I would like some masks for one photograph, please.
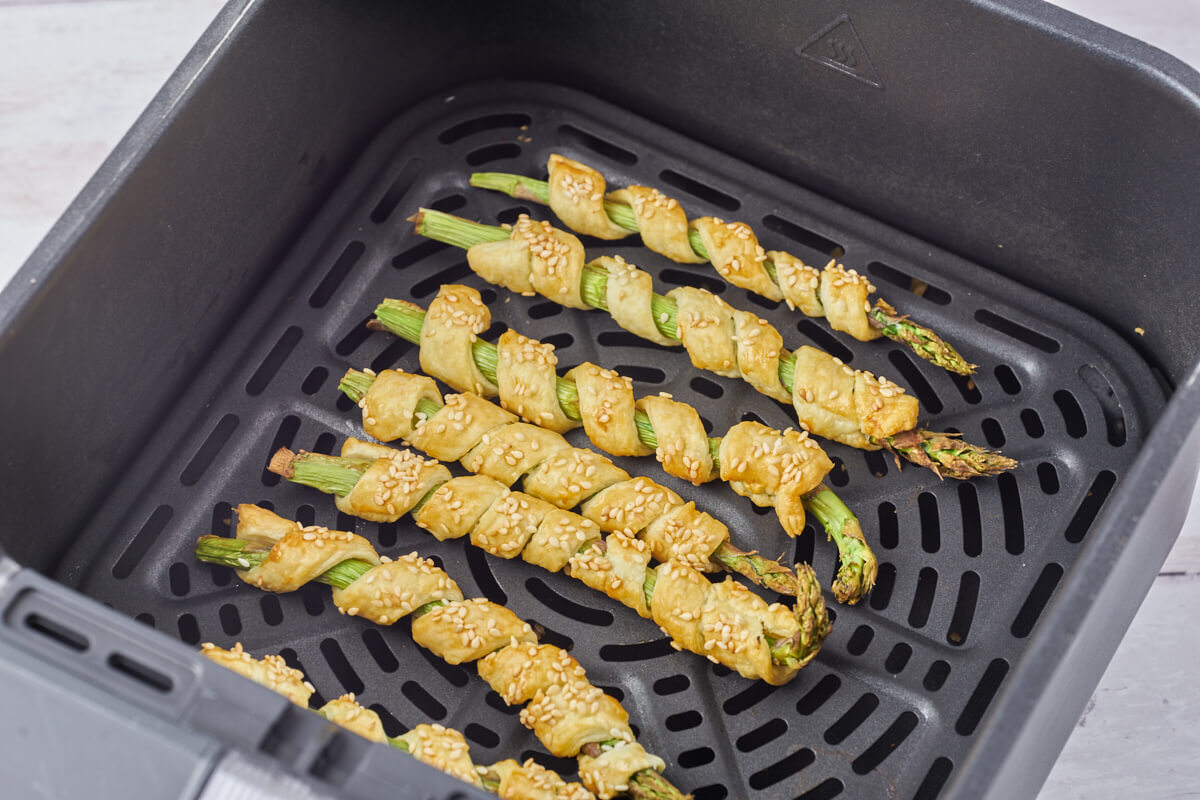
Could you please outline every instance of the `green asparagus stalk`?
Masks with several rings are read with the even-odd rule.
[[[833,588],[836,599],[843,603],[857,603],[874,585],[877,562],[865,540],[857,518],[829,487],[823,484],[806,498],[806,509],[820,520],[827,535],[838,546],[841,566]],[[725,567],[769,588],[788,594],[795,594],[794,578],[786,567],[755,554],[738,551],[728,541],[713,557]],[[373,323],[394,334],[418,343],[425,313],[408,304],[386,299],[377,308]],[[478,338],[471,347],[477,366],[488,379],[495,382],[496,347]],[[558,378],[556,390],[563,412],[571,419],[580,420],[577,389],[573,381]],[[351,370],[343,381],[343,389],[357,402],[365,393],[372,377]],[[639,409],[633,414],[639,438],[649,448],[657,448],[657,439],[650,418]],[[720,468],[720,438],[709,438],[709,449],[715,468]],[[438,409],[432,405],[423,410],[429,416]]]
[[[726,541],[714,555],[712,559],[729,571],[743,574],[766,588],[797,597],[796,615],[801,624],[796,634],[784,640],[776,641],[770,638],[773,660],[781,666],[802,665],[813,658],[831,629],[818,581],[810,568],[802,568],[795,573],[781,564],[738,549]],[[345,458],[282,448],[271,457],[268,470],[292,482],[340,496],[348,495],[366,468],[359,459]],[[656,574],[652,571],[647,573],[643,591],[647,605],[651,606]],[[422,401],[417,411],[431,417],[440,407],[430,401]],[[606,546],[605,541],[601,539],[588,542],[579,552],[597,549],[603,552]],[[441,484],[430,488],[420,502],[409,512],[415,514],[429,497],[439,488]]]
[[[493,770],[477,767],[483,788],[494,793],[498,791],[500,783],[499,777]],[[252,680],[269,689],[288,697],[296,702],[295,698],[269,680],[254,677],[251,673],[239,670],[225,663],[227,668]],[[401,738],[385,737],[384,741],[389,745],[405,753],[410,753],[409,745]],[[221,651],[226,653],[239,654],[257,664],[266,663],[264,659],[257,659],[242,651],[240,644],[236,644],[232,651]],[[325,707],[312,710],[326,719],[337,722],[336,717]],[[204,644],[202,648],[202,652],[216,647],[211,644]],[[355,702],[360,709],[363,707]],[[311,689],[311,684],[306,683]]]
[[[966,442],[957,442],[954,447],[945,447],[945,435],[921,429],[873,440],[874,444],[887,449],[919,466],[931,469],[940,477],[963,479],[999,474],[1017,467],[1016,461],[1001,454]],[[409,220],[414,222],[419,235],[456,245],[460,247],[508,237],[508,230],[494,226],[488,226],[429,209],[422,209]],[[597,309],[607,311],[606,295],[607,271],[601,264],[589,263],[583,271],[581,293],[584,302]],[[675,341],[681,341],[676,324],[677,305],[673,299],[654,292],[651,305],[656,326],[662,335]],[[778,371],[781,382],[787,391],[792,391],[795,371],[795,356],[785,349],[781,353]],[[894,313],[880,310],[880,314],[891,313],[890,319],[902,322]],[[569,413],[565,404],[563,413]]]
[[[245,570],[259,565],[265,560],[271,543],[232,539],[206,534],[197,541],[195,555],[199,560]],[[644,769],[630,777],[628,795],[635,800],[687,800],[687,796],[654,770]],[[346,588],[364,575],[374,566],[370,563],[359,559],[349,559],[335,565],[318,577],[316,581],[340,588]],[[412,612],[412,617],[416,618],[447,602],[439,600],[424,605]],[[596,743],[588,754],[593,755],[602,752],[603,743]]]
[[[862,538],[861,528],[853,514],[823,483],[805,499],[806,508],[822,522],[828,536],[838,543],[840,556],[852,562],[843,564],[843,568],[866,578],[855,583],[835,583],[834,597],[841,603],[856,603],[873,587],[874,569],[864,569],[875,558]],[[726,569],[743,575],[758,584],[783,594],[799,596],[795,574],[785,566],[751,551],[742,551],[727,540],[713,553],[713,560]],[[377,309],[375,322],[385,329],[412,341],[419,341],[420,327],[414,320],[423,320],[424,312],[396,301],[385,300]],[[366,372],[350,369],[340,382],[339,389],[356,403],[364,398],[375,378]],[[477,366],[489,380],[495,381],[495,346],[478,339],[473,346]],[[657,441],[652,424],[644,412],[637,411],[634,416],[640,440],[649,447],[657,448]],[[577,401],[577,391],[574,382],[559,378],[557,391],[560,399],[567,393]],[[442,407],[430,400],[421,400],[416,410],[428,419]],[[720,466],[720,438],[709,438],[709,450],[716,468]],[[562,405],[564,413],[576,420],[580,419],[577,402],[572,405]],[[860,544],[842,543],[843,538],[856,532]],[[813,498],[833,494],[833,499],[824,503],[814,503]],[[480,360],[477,355],[482,351],[491,352],[488,359]],[[401,317],[405,318],[404,324],[391,325]]]
[[[870,324],[888,338],[908,347],[918,356],[950,372],[965,375],[974,374],[977,365],[971,364],[936,333],[904,316],[898,316],[890,305],[880,298],[868,314]],[[473,173],[470,179],[470,186],[502,192],[512,197],[545,205],[549,205],[549,190],[547,182],[507,173]],[[633,233],[639,232],[636,216],[629,204],[605,198],[604,203],[605,212],[613,223]],[[689,230],[688,243],[697,256],[709,260],[709,255],[697,230]],[[763,264],[771,279],[778,285],[775,264],[768,258]]]

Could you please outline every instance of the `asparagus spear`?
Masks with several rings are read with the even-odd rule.
[[[269,461],[268,470],[292,482],[318,489],[328,494],[344,496],[349,494],[370,462],[303,451],[296,453],[282,447]],[[798,586],[796,574],[785,565],[761,556],[755,551],[744,551],[727,540],[714,552],[712,559],[727,571],[741,574],[759,585],[783,595],[804,597]],[[431,417],[441,407],[430,401],[421,401],[417,411]],[[413,508],[414,513],[420,509],[432,491]],[[370,378],[365,373],[355,373]]]
[[[740,550],[726,542],[712,558],[730,571],[746,574],[761,585],[797,597],[795,615],[800,624],[794,636],[776,641],[768,636],[773,662],[784,667],[803,666],[815,656],[831,629],[818,581],[811,569],[801,568],[795,573],[780,564]],[[311,487],[329,494],[345,496],[350,493],[369,464],[360,459],[345,458],[301,451],[297,453],[282,447],[271,458],[267,469],[291,482]],[[656,574],[648,571],[643,591],[647,606],[651,605]],[[604,552],[605,540],[588,541],[579,552],[584,553],[594,548]],[[430,488],[410,512],[415,514],[442,484]],[[421,411],[431,416],[440,408],[429,401]]]
[[[201,652],[213,658],[213,654],[220,654],[221,658],[214,658],[215,662],[276,692],[286,696],[295,703],[307,707],[306,702],[301,703],[299,698],[285,687],[293,687],[297,692],[301,688],[295,684],[302,682],[307,689],[301,697],[305,697],[313,691],[312,686],[298,670],[286,669],[290,676],[283,680],[266,678],[262,673],[240,667],[252,664],[261,665],[279,657],[266,656],[262,659],[256,659],[244,650],[239,642],[229,650],[225,650],[210,643],[206,643],[201,646]],[[492,770],[480,766],[476,768],[483,788],[496,794],[500,786],[500,777]],[[385,736],[383,742],[405,753],[410,753],[409,745],[404,739]],[[326,718],[338,722],[326,707],[312,710]],[[340,700],[350,700],[359,710],[363,707],[353,700],[353,695],[347,695]],[[238,658],[230,664],[223,658]]]
[[[867,544],[858,519],[827,485],[823,484],[806,497],[805,507],[822,523],[827,535],[838,547],[841,565],[832,589],[839,602],[855,603],[873,587],[878,562]],[[384,300],[377,308],[371,325],[418,344],[425,313],[404,301]],[[760,583],[772,572],[786,570],[782,565],[760,558],[752,562],[735,553],[718,550],[721,563]],[[489,380],[496,381],[497,351],[495,345],[478,338],[471,346],[476,365]],[[556,386],[556,394],[564,414],[572,419],[580,419],[577,389],[573,381],[559,377]],[[658,443],[652,422],[642,410],[633,413],[639,439],[648,447],[656,450]],[[369,385],[351,371],[341,387],[357,402]],[[720,438],[709,438],[709,450],[716,470],[720,468]],[[790,384],[793,361],[789,361],[789,370],[785,386]],[[437,412],[435,408],[425,409],[428,413]],[[762,583],[769,588],[779,589],[771,584]]]
[[[200,538],[197,542],[195,553],[199,560],[244,570],[258,566],[265,561],[271,548],[270,542],[259,542],[208,535]],[[628,795],[635,800],[687,800],[688,796],[672,785],[668,780],[652,769],[644,769],[631,776],[628,786]],[[371,563],[358,559],[348,559],[335,565],[317,577],[317,581],[341,589],[347,588],[374,567]],[[440,600],[427,603],[411,613],[413,620],[448,602]],[[603,746],[609,742],[595,743],[589,755],[603,750]]]
[[[950,440],[945,434],[920,429],[872,440],[877,445],[920,466],[930,469],[941,478],[965,479],[998,474],[1017,467],[1017,461],[1000,454],[966,442]],[[422,209],[410,219],[419,235],[459,247],[464,248],[483,242],[509,239],[509,231],[501,227],[486,225],[429,209]],[[607,311],[606,292],[608,272],[601,264],[591,263],[583,269],[581,292],[584,302],[596,309]],[[655,324],[662,335],[675,341],[681,341],[676,322],[677,305],[673,299],[654,292],[651,303]],[[778,371],[781,382],[787,391],[792,391],[795,371],[795,356],[786,350],[781,351]]]
[[[963,375],[973,374],[977,366],[966,361],[955,349],[929,328],[916,323],[906,316],[897,315],[892,307],[882,299],[878,299],[868,314],[869,323],[886,337],[909,347],[915,354],[948,371]],[[470,180],[470,186],[503,192],[513,198],[549,205],[549,188],[547,182],[509,173],[472,173]],[[606,198],[603,203],[605,212],[613,223],[633,233],[639,232],[637,220],[633,210],[628,204]],[[688,241],[692,250],[701,258],[710,259],[698,230],[689,230]],[[763,264],[773,282],[779,283],[774,263],[768,258]]]
[[[842,562],[832,589],[839,602],[855,604],[873,587],[877,569],[877,560],[867,545],[857,518],[827,485],[822,484],[806,498],[805,506],[822,522],[828,536],[836,542]],[[794,576],[787,567],[753,552],[742,551],[726,541],[711,557],[726,569],[737,572],[766,587],[782,593],[800,596]],[[419,341],[423,312],[399,301],[386,301],[376,312],[376,321],[392,330],[386,319],[403,322],[394,331],[411,341]],[[356,403],[362,401],[376,377],[372,374],[351,369],[347,371],[338,388]],[[489,380],[495,380],[496,356],[495,345],[477,339],[472,348],[477,365]],[[577,391],[573,382],[559,378],[556,390],[561,402],[565,394],[569,399],[563,410],[578,420]],[[636,419],[640,439],[651,448],[658,446],[651,420],[640,411]],[[423,399],[415,411],[429,419],[442,405]],[[720,466],[719,439],[709,439],[709,447],[716,469]],[[826,497],[825,502],[812,502],[815,497]]]

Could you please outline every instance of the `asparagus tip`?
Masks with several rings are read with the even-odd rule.
[[[952,373],[967,376],[975,373],[977,365],[970,363],[952,346],[931,329],[914,321],[907,315],[898,314],[892,306],[881,299],[876,301],[869,315],[869,321],[886,337],[906,345],[918,356]]]
[[[942,479],[947,477],[960,480],[966,480],[976,477],[997,475],[1016,468],[1019,462],[1000,453],[963,441],[958,434],[941,433],[925,430],[912,430],[895,435],[880,443],[898,457],[903,457],[913,463],[931,470]]]
[[[873,555],[863,563],[844,563],[839,570],[832,587],[832,591],[840,604],[855,605],[865,597],[873,587],[876,579],[878,567]]]
[[[815,571],[810,565],[798,562],[795,566],[797,585],[795,612],[799,626],[793,637],[796,650],[800,658],[799,666],[803,667],[814,658],[832,629],[832,625]]]
[[[288,480],[294,476],[295,469],[294,462],[298,458],[298,454],[285,447],[281,447],[270,459],[267,468],[269,472],[279,475]]]
[[[777,559],[773,560],[763,557],[756,551],[744,551],[725,541],[711,557],[727,570],[741,574],[760,586],[784,595],[796,596],[797,591],[797,577],[791,570]]]

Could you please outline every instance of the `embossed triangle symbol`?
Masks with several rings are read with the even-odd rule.
[[[878,88],[883,88],[882,84],[866,49],[857,31],[847,15],[841,15],[819,31],[811,38],[795,50],[803,57],[832,68]]]

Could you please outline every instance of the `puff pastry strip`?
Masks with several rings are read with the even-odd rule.
[[[340,465],[356,483],[334,489],[333,457],[280,450],[269,468],[293,481],[349,497],[367,497],[371,493],[358,491],[364,482],[374,487],[373,474],[392,474],[397,482],[419,483],[421,472],[439,476],[445,483],[431,487],[422,499],[406,502],[388,522],[407,512],[439,540],[470,535],[472,543],[502,558],[515,558],[555,511],[565,519],[550,524],[555,560],[547,569],[564,563],[569,575],[661,624],[681,609],[662,606],[669,595],[657,595],[655,586],[660,569],[651,566],[652,539],[669,548],[687,539],[687,528],[699,515],[673,492],[641,477],[621,482],[600,491],[585,503],[583,512],[628,529],[656,529],[645,541],[616,532],[601,540],[598,526],[586,519],[517,492],[485,476],[447,477],[441,465],[408,452],[350,439],[343,445]],[[694,609],[712,606],[713,620],[726,598],[737,597],[738,615],[725,614],[701,635],[677,641],[677,646],[734,669],[746,677],[776,683],[786,682],[814,656],[830,626],[814,575],[800,568],[808,587],[793,610],[770,605],[753,593],[738,594],[732,577],[714,585],[682,559],[673,559],[673,574],[696,573],[698,604]],[[338,497],[341,511],[373,519],[380,501],[373,497],[364,514]],[[436,610],[417,622],[414,627],[440,612]],[[685,557],[693,554],[684,546]]]
[[[655,559],[676,559],[702,570],[722,568],[739,573],[780,593],[795,594],[797,577],[787,567],[753,553],[742,551],[728,543],[728,529],[719,521],[687,504],[674,493],[644,478],[634,479],[607,459],[592,451],[573,447],[559,435],[536,429],[475,395],[466,393],[447,396],[444,407],[425,399],[400,406],[390,392],[411,400],[427,394],[404,384],[408,383],[434,387],[431,378],[390,370],[375,376],[350,370],[340,387],[361,405],[365,431],[379,439],[386,430],[398,439],[436,456],[426,446],[443,434],[460,434],[453,428],[488,429],[460,462],[468,469],[510,484],[524,474],[523,492],[562,508],[572,508],[586,500],[581,513],[605,531],[640,536],[650,545]],[[609,488],[635,481],[646,490],[669,496],[670,503],[656,519],[645,515],[643,493],[611,492],[602,503],[592,500]],[[507,425],[476,425],[476,420],[496,413],[507,416]]]
[[[869,449],[882,447],[941,476],[962,479],[995,474],[1015,468],[1016,461],[943,433],[914,429],[918,408],[915,399],[905,396],[899,387],[868,372],[856,372],[838,360],[813,348],[801,348],[813,358],[819,357],[822,370],[812,374],[797,369],[797,354],[783,349],[778,332],[760,322],[758,317],[691,290],[687,300],[692,309],[679,325],[679,294],[668,298],[649,291],[649,300],[645,300],[646,279],[631,280],[625,293],[642,292],[643,301],[620,304],[616,316],[632,333],[647,334],[646,304],[659,335],[647,337],[659,342],[659,337],[681,342],[687,339],[692,360],[723,374],[737,374],[766,394],[781,399],[785,391],[796,407],[797,415],[819,435]],[[434,211],[424,210],[413,218],[419,234],[463,247],[480,246],[498,235],[507,238],[510,232]],[[596,260],[582,270],[581,296],[590,307],[609,311],[609,274],[604,264]],[[840,370],[852,379],[848,387],[821,391],[825,372]],[[397,309],[386,306],[400,301],[386,301],[376,312],[377,317]],[[852,403],[845,403],[846,391],[857,393]],[[723,333],[729,337],[724,343],[713,336]],[[770,373],[770,365],[776,365],[777,378]],[[624,278],[636,274],[624,269]]]
[[[677,201],[650,187],[632,186],[605,194],[605,179],[592,168],[555,153],[548,158],[548,182],[500,173],[474,173],[470,185],[501,191],[519,198],[547,204],[569,229],[613,239],[639,232],[646,247],[680,263],[710,262],[728,283],[776,301],[782,300],[811,317],[826,317],[831,327],[866,342],[884,335],[910,347],[916,354],[949,371],[971,375],[975,367],[931,330],[897,314],[883,299],[872,305],[868,297],[876,290],[867,278],[831,259],[822,271],[804,264],[798,257],[781,251],[765,251],[749,225],[706,216],[689,221]],[[589,192],[584,199],[553,190],[554,182],[585,173]]]
[[[418,760],[468,783],[493,791],[504,800],[589,800],[595,796],[579,783],[568,783],[555,773],[530,760],[521,765],[508,758],[489,767],[477,766],[472,763],[467,742],[459,731],[436,724],[418,724],[401,736],[388,738],[378,713],[359,704],[353,694],[345,694],[328,702],[316,711],[331,722],[372,741],[385,743],[409,753]],[[307,708],[314,689],[301,672],[286,665],[279,655],[267,655],[260,659],[254,658],[237,642],[228,651],[209,642],[200,646],[202,655],[286,697],[299,706]]]
[[[566,393],[556,372],[557,360],[551,346],[520,336],[524,348],[539,355],[529,368],[541,370],[537,380],[546,387],[542,394],[555,405],[559,416],[572,426],[582,423],[593,444],[616,456],[639,456],[654,452],[668,473],[697,484],[719,477],[710,452],[709,439],[695,409],[666,397],[646,397],[635,401],[631,379],[586,362],[566,374]],[[749,379],[773,397],[788,397],[778,378],[779,337],[772,327],[753,315],[734,311],[713,295],[694,289],[678,289],[680,330],[692,331],[685,340],[698,366],[718,370],[737,361],[743,365]],[[869,420],[873,430],[898,423],[881,419],[889,405],[873,400],[856,404],[855,394],[869,395],[873,384],[865,377],[847,389],[838,379],[858,375],[831,360],[827,369],[818,351],[803,347],[797,357],[825,382],[838,385],[846,396],[840,399],[834,389],[830,408]],[[443,313],[448,301],[478,309],[479,292],[468,286],[445,285],[429,305],[440,310],[434,323],[422,323],[453,327],[455,315]],[[453,384],[438,352],[422,338],[421,361],[431,365],[430,375]],[[523,413],[517,409],[528,394],[506,397],[502,388],[501,403],[535,425],[552,416],[547,412]],[[635,419],[636,411],[645,412],[653,427],[659,446],[653,452],[640,439]],[[387,422],[379,431],[381,412],[366,412],[368,432],[386,442],[396,430]],[[815,442],[808,443],[805,452],[826,474],[833,465]],[[573,417],[565,414],[558,395],[569,394],[573,382],[576,408]],[[830,412],[820,419],[827,429],[846,419]],[[420,309],[402,301],[385,301],[418,314]],[[463,337],[448,333],[438,341],[463,341]],[[802,401],[807,417],[817,419],[806,399]],[[820,481],[806,483],[801,492],[812,491]],[[797,536],[804,523],[798,528],[787,527],[789,534]],[[470,348],[488,347],[486,343],[475,342]],[[849,423],[838,429],[849,436]],[[546,426],[557,430],[565,426],[556,423]],[[894,390],[880,383],[880,392]],[[404,390],[413,393],[421,391],[410,386]],[[732,312],[722,317],[722,307]],[[503,357],[496,366],[499,375]],[[807,399],[809,390],[801,389]]]
[[[852,369],[828,353],[806,345],[793,354],[784,348],[781,333],[765,319],[734,307],[706,290],[682,286],[668,292],[665,304],[675,306],[665,322],[655,320],[651,307],[654,294],[649,274],[617,258],[595,263],[587,268],[612,280],[604,265],[617,263],[618,306],[604,302],[616,321],[630,332],[659,343],[683,344],[694,366],[729,378],[740,378],[771,398],[793,404],[800,419],[814,434],[862,449],[880,449],[880,441],[917,427],[919,403],[900,386],[883,377]],[[460,391],[476,391],[477,380],[463,381],[460,363],[470,360],[474,329],[490,325],[490,315],[476,322],[478,314],[487,312],[480,299],[456,285],[447,285],[431,303],[425,324],[453,330],[473,321],[470,334],[444,332],[428,338],[422,327],[422,369],[439,377]],[[473,268],[489,259],[490,245],[474,245],[467,253]],[[791,386],[785,385],[780,371],[782,362],[790,364]],[[522,219],[514,227],[514,232],[528,224],[544,228],[549,225]],[[551,374],[557,362],[547,353],[543,359]],[[484,385],[482,396],[494,397],[495,389]],[[519,402],[516,398],[504,401],[508,408]],[[455,313],[446,311],[450,305],[460,307]]]
[[[722,439],[709,439],[695,410],[666,396],[634,400],[631,381],[586,362],[556,384],[560,405],[572,419],[581,418],[592,441],[615,455],[637,455],[652,447],[667,472],[697,484],[719,476],[760,505],[778,505],[785,531],[797,536],[804,526],[804,510],[815,510],[828,535],[836,542],[842,562],[832,589],[840,602],[856,602],[872,587],[878,564],[866,542],[856,517],[820,480],[833,464],[809,437],[790,431],[779,432],[742,423],[741,430],[758,430],[760,439],[766,436],[795,439],[788,445],[789,459],[802,458],[808,462],[807,469],[791,468],[787,485],[778,480],[783,476],[782,452],[771,442],[771,482],[757,489],[728,470],[718,471]],[[381,327],[414,341],[423,323],[421,309],[405,301],[386,300],[375,311]],[[438,407],[437,401],[414,386],[402,385],[407,379],[389,374],[383,383],[390,388],[385,401],[395,407],[391,395],[420,398],[406,407],[433,413]],[[512,467],[500,463],[498,454],[489,465],[465,465],[474,472],[483,471],[510,483],[538,462],[523,460],[519,464],[505,454]],[[761,560],[754,569],[745,569],[745,558],[740,556],[732,563],[719,559],[756,582],[787,594],[787,589],[770,585],[776,579],[770,573],[787,569]],[[362,406],[378,375],[349,371],[339,387]],[[746,437],[734,437],[726,448],[726,465],[743,455],[740,444]],[[478,340],[472,347],[481,367],[489,361],[492,345]],[[380,424],[375,414],[364,413],[366,425]],[[384,426],[399,438],[404,431],[390,423]],[[466,292],[465,287],[443,287],[443,291]],[[550,446],[552,442],[545,433],[538,444]],[[528,457],[530,448],[523,448],[521,454]],[[801,506],[791,501],[799,495]],[[567,446],[560,438],[556,447]],[[674,530],[673,524],[660,530]]]
[[[393,624],[399,617],[392,614],[413,615],[412,639],[451,663],[478,661],[510,650],[515,658],[538,644],[530,626],[508,610],[481,598],[463,599],[452,579],[432,562],[413,553],[393,561],[380,556],[354,534],[294,523],[258,506],[239,505],[235,540],[203,536],[196,546],[199,559],[236,566],[242,579],[267,591],[290,591],[314,579],[334,585],[334,603],[342,613],[365,617],[381,624]],[[573,663],[571,669],[543,673],[521,718],[553,755],[596,757],[605,753],[602,744],[618,751],[636,744],[626,713],[618,701],[590,684]],[[641,748],[634,748],[627,763],[634,771],[620,777],[622,787],[642,779],[645,772],[657,773],[665,767],[660,758],[642,767]],[[316,569],[328,562],[325,556],[305,558],[298,548],[338,553],[343,557],[319,573]],[[587,786],[602,799],[620,794],[610,782]],[[498,672],[482,667],[480,673],[499,693],[505,689]],[[280,549],[279,545],[291,539],[305,544]],[[264,574],[262,566],[276,561],[276,569]],[[657,775],[646,775],[647,781],[662,781]],[[350,596],[364,605],[348,605]],[[394,600],[399,600],[408,609],[398,609]]]

